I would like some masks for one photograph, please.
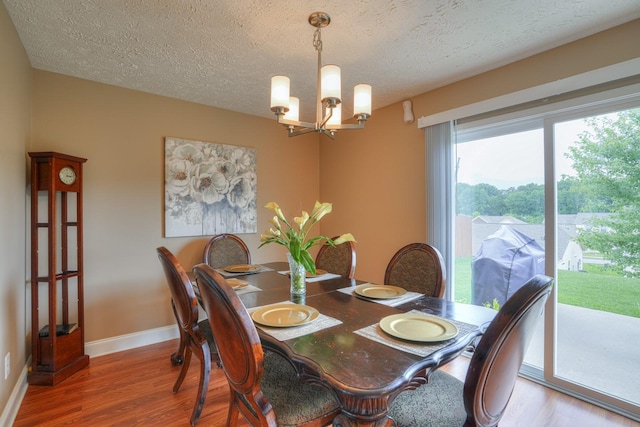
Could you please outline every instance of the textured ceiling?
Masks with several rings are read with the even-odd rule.
[[[373,86],[373,109],[379,108],[598,32],[640,17],[640,0],[340,0],[330,1],[270,0],[3,0],[34,68],[265,117],[273,117],[269,107],[270,77],[278,73],[291,77],[291,94],[300,98],[302,120],[312,121],[315,114],[316,53],[312,44],[314,28],[306,22],[310,12],[323,11],[331,15],[331,25],[323,30],[323,63],[335,63],[342,67],[343,118],[351,116],[353,85],[367,82]]]

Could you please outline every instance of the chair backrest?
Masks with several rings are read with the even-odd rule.
[[[158,257],[162,265],[166,279],[170,289],[175,311],[177,321],[180,328],[189,333],[193,330],[198,321],[198,304],[192,284],[187,274],[175,256],[165,247],[159,247],[157,250]]]
[[[425,243],[411,243],[399,249],[391,259],[386,268],[384,280],[385,284],[398,286],[410,291],[423,293],[427,296],[441,298],[444,294],[446,283],[446,273],[444,269],[444,261],[439,251],[434,247]]]
[[[203,262],[214,268],[221,268],[229,265],[240,264],[250,264],[251,259],[249,250],[245,243],[237,236],[233,234],[219,234],[212,237],[204,247]]]
[[[263,395],[259,385],[264,373],[264,354],[258,333],[249,314],[238,296],[226,282],[222,276],[206,264],[200,264],[193,268],[199,285],[202,303],[208,315],[210,324],[218,346],[218,353],[222,363],[223,369],[233,394],[237,397],[234,401],[238,408],[252,425],[275,425],[276,421],[275,414],[271,406]],[[249,404],[251,408],[245,407]]]
[[[320,247],[315,263],[317,268],[325,270],[330,273],[339,274],[348,278],[353,278],[355,273],[356,261],[356,252],[354,242],[349,241],[339,245],[333,246],[326,244]]]
[[[502,416],[512,393],[526,351],[552,288],[553,278],[543,275],[536,275],[507,300],[487,329],[477,346],[470,362],[464,386],[464,401],[468,424],[472,419],[476,426],[496,426]]]

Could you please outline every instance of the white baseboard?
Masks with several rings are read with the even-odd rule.
[[[96,357],[108,354],[162,342],[179,337],[178,329],[176,325],[172,325],[153,329],[85,343],[85,353],[91,357]],[[0,417],[0,426],[5,427],[12,426],[14,422],[28,387],[27,376],[28,370],[31,364],[31,357],[29,357],[26,363],[6,405]]]
[[[12,426],[14,422],[28,387],[27,380],[27,376],[28,368],[32,362],[30,356],[27,363],[24,367],[4,409],[0,417],[0,426],[6,427],[8,426]]]
[[[179,336],[177,325],[172,325],[144,331],[118,336],[100,340],[89,342],[85,344],[85,353],[91,357],[96,357],[117,352],[157,343],[180,337]]]

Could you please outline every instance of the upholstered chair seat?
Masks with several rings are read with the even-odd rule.
[[[463,389],[464,383],[456,378],[442,371],[436,371],[432,375],[428,384],[417,389],[403,392],[394,400],[390,410],[390,415],[396,422],[398,426],[443,427],[458,427],[464,425],[467,417],[463,401]]]
[[[218,352],[230,390],[230,397],[226,425],[235,426],[240,413],[253,427],[272,426],[309,426],[318,427],[330,424],[340,409],[337,399],[329,390],[316,385],[307,384],[299,380],[292,365],[278,354],[264,352],[257,330],[242,301],[220,274],[207,264],[200,264],[194,268],[203,304],[218,347]]]
[[[334,416],[337,408],[337,402],[327,389],[311,386],[299,380],[294,369],[287,360],[275,353],[266,353],[264,357],[264,375],[260,383],[261,389],[271,404],[276,415],[277,425],[291,427],[304,425],[314,421],[320,421]]]
[[[481,338],[471,359],[464,383],[446,373],[438,371],[432,374],[428,383],[415,389],[402,392],[392,402],[389,411],[390,415],[396,422],[398,427],[447,427],[460,426],[491,427],[496,426],[502,417],[512,394],[525,354],[552,288],[553,278],[542,275],[536,275],[531,279],[505,302]]]

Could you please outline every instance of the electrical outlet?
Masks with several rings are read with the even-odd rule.
[[[10,353],[7,353],[5,357],[5,361],[4,378],[6,380],[8,379],[10,372]]]

